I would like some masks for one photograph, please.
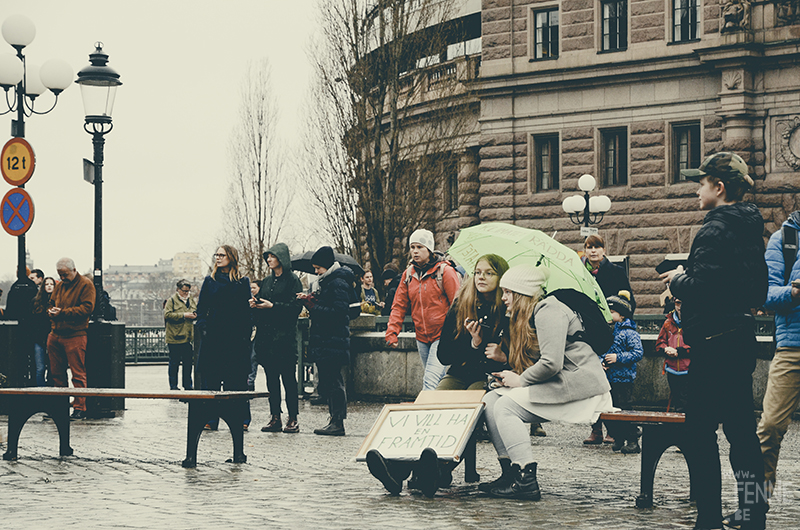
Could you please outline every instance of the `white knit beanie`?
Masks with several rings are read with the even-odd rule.
[[[500,280],[499,284],[500,288],[507,289],[516,293],[533,297],[550,276],[550,270],[544,266],[535,267],[529,264],[521,264],[512,267],[504,273]]]
[[[419,229],[414,231],[409,238],[409,246],[414,243],[420,244],[426,247],[429,251],[433,252],[435,243],[434,242],[434,237],[432,232],[428,230],[424,229]]]

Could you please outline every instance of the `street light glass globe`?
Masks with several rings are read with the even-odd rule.
[[[27,62],[25,76],[25,91],[26,95],[34,97],[38,96],[45,92],[47,89],[40,79],[39,73],[40,69],[39,65]]]
[[[72,69],[68,63],[60,59],[51,59],[44,63],[40,70],[40,78],[44,86],[51,90],[55,93],[59,93],[64,90],[72,84],[73,77],[73,73]]]
[[[16,85],[21,81],[24,74],[24,68],[22,62],[14,55],[10,53],[0,54],[0,85],[7,87]]]
[[[583,196],[577,195],[573,195],[575,196],[570,197],[570,205],[571,211],[576,213],[585,210],[586,202]]]
[[[4,39],[11,45],[15,47],[23,48],[31,43],[34,39],[36,34],[36,30],[32,21],[23,15],[16,14],[8,17],[3,23],[1,31]]]
[[[604,213],[610,210],[611,206],[611,200],[608,196],[602,195],[594,198],[598,199],[599,206],[598,207],[598,212],[602,212]]]
[[[583,174],[579,179],[578,185],[581,190],[585,192],[589,192],[595,189],[596,184],[596,180],[592,175],[588,174]]]
[[[571,209],[571,203],[570,201],[571,197],[566,197],[562,202],[562,209],[567,213],[574,213]]]

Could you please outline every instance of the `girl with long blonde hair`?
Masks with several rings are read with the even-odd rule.
[[[479,489],[497,497],[539,501],[541,495],[536,475],[538,465],[534,460],[527,423],[554,421],[577,423],[593,423],[601,412],[613,410],[609,385],[599,359],[587,342],[573,339],[584,329],[581,319],[575,312],[555,297],[545,297],[545,286],[551,272],[544,266],[518,265],[509,269],[499,281],[503,300],[510,312],[508,363],[512,369],[492,373],[501,387],[484,395],[486,423],[490,438],[497,452],[503,474],[497,480],[479,485]]]

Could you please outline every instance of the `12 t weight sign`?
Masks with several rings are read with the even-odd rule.
[[[12,138],[3,147],[0,161],[0,165],[2,169],[2,175],[5,181],[14,186],[23,186],[31,177],[35,167],[35,158],[33,150],[30,144],[23,138]]]

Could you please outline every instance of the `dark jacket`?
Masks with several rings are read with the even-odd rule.
[[[41,294],[41,298],[38,302],[35,297],[32,304],[31,327],[34,343],[44,346],[47,344],[47,338],[50,332],[52,324],[48,314],[50,294],[42,290]]]
[[[232,283],[227,273],[217,272],[214,278],[207,276],[202,284],[197,305],[197,330],[201,337],[201,344],[198,356],[198,369],[205,374],[223,373],[237,377],[241,376],[241,383],[246,384],[246,378],[251,369],[250,364],[250,339],[252,324],[249,302],[251,295],[248,277]]]
[[[302,284],[292,269],[288,246],[283,243],[278,243],[263,254],[265,261],[269,253],[276,256],[282,267],[282,274],[278,277],[271,272],[262,282],[257,298],[272,302],[273,308],[254,309],[253,313],[257,327],[256,342],[255,346],[258,362],[266,367],[273,366],[278,362],[285,361],[294,364],[297,360],[297,343],[296,339],[297,321],[302,305],[295,295],[302,291]]]
[[[400,274],[390,281],[390,282],[386,289],[386,293],[384,302],[384,306],[381,310],[381,316],[389,316],[391,313],[392,305],[394,300],[395,294],[400,283],[401,279]]]
[[[670,292],[683,302],[682,310],[684,337],[688,344],[693,345],[692,338],[697,330],[702,330],[703,336],[711,336],[717,333],[750,325],[752,321],[742,317],[753,308],[762,306],[766,300],[768,283],[767,265],[764,259],[763,220],[757,207],[752,203],[739,203],[719,206],[708,212],[701,227],[693,241],[685,274],[676,275],[670,283]]]
[[[309,357],[312,362],[326,362],[342,364],[348,364],[350,351],[349,306],[350,294],[354,288],[355,276],[349,268],[340,266],[336,262],[319,280],[319,291],[314,293],[313,304],[309,309],[311,320],[309,343]]]
[[[617,296],[620,290],[625,290],[629,292],[632,312],[635,312],[636,306],[636,302],[634,294],[631,288],[630,283],[624,268],[613,263],[604,256],[598,268],[590,272],[593,274],[605,297],[613,296]],[[582,259],[586,264],[586,257]]]
[[[484,352],[486,347],[489,343],[500,343],[501,335],[507,328],[507,318],[504,317],[496,337],[492,335],[495,325],[494,318],[490,311],[492,305],[484,304],[478,308],[477,315],[478,319],[486,317],[481,335],[482,341],[477,349],[472,347],[472,335],[465,330],[459,337],[455,337],[457,330],[456,325],[457,319],[458,299],[456,299],[447,314],[443,326],[437,356],[442,365],[449,365],[448,374],[470,384],[480,381],[486,381],[488,373],[511,369],[508,364],[487,359]]]

